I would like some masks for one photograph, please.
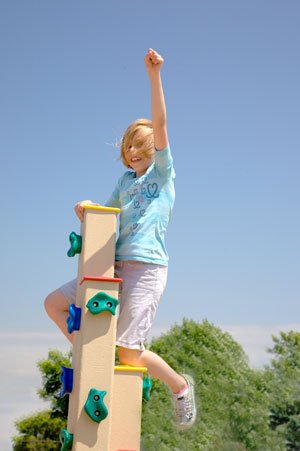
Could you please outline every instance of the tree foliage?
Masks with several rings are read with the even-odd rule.
[[[150,401],[143,404],[142,429],[142,451],[150,451],[156,449],[160,451],[249,451],[273,451],[300,450],[300,334],[295,332],[281,333],[279,337],[273,337],[274,347],[269,351],[274,355],[270,366],[260,370],[251,369],[246,356],[240,345],[228,334],[206,321],[199,323],[185,319],[182,324],[173,326],[170,331],[152,342],[150,347],[167,361],[176,371],[191,374],[195,381],[199,419],[191,430],[180,433],[176,428],[173,416],[172,396],[167,388],[157,380],[153,380],[153,387]],[[61,398],[59,394],[61,387],[60,380],[61,366],[71,366],[69,354],[64,355],[55,349],[48,353],[48,358],[37,363],[42,376],[43,385],[38,395],[50,403],[50,409],[21,419],[16,422],[18,433],[13,439],[13,447],[14,451],[39,450],[59,450],[60,446],[58,438],[60,429],[66,427],[68,397]]]
[[[12,438],[14,451],[37,451],[60,450],[59,433],[61,429],[66,427],[66,423],[68,404],[68,395],[62,398],[58,395],[61,389],[60,377],[61,371],[61,366],[71,366],[70,358],[70,354],[63,355],[59,350],[53,350],[48,352],[48,358],[38,362],[38,367],[42,376],[43,388],[38,391],[40,397],[45,400],[50,402],[51,409],[47,410],[22,418],[16,422],[16,427],[20,434]]]
[[[17,427],[20,433],[21,434],[13,438],[14,446],[14,451],[37,451],[60,450],[61,446],[59,439],[59,433],[61,429],[66,427],[66,419],[57,416],[53,416],[51,411],[44,411],[17,421]]]
[[[39,396],[43,399],[51,402],[51,411],[53,417],[61,417],[66,418],[68,413],[68,396],[60,397],[61,385],[60,378],[62,366],[71,367],[71,353],[64,355],[60,352],[56,350],[49,351],[48,358],[38,362],[38,367],[42,375],[43,388],[38,391]]]
[[[285,437],[287,450],[300,450],[300,333],[292,331],[287,333],[281,332],[279,337],[273,337],[274,345],[270,351],[274,356],[268,371],[273,382],[273,394],[270,412],[270,424],[273,429],[282,431]]]
[[[158,381],[154,381],[153,393],[150,402],[144,408],[142,424],[143,430],[143,450],[148,451],[155,449],[181,451],[187,447],[189,451],[203,450],[207,451],[226,450],[230,451],[239,450],[252,450],[273,451],[286,449],[281,435],[278,431],[269,429],[269,403],[268,382],[263,372],[250,369],[246,355],[240,345],[236,343],[228,333],[224,333],[220,329],[205,321],[201,324],[188,320],[184,320],[182,326],[174,326],[168,333],[153,341],[151,348],[166,360],[176,371],[190,373],[196,382],[196,392],[199,416],[199,420],[192,429],[183,433],[177,430],[174,423],[171,398],[168,389]]]

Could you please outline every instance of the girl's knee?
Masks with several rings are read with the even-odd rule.
[[[67,311],[68,309],[69,303],[60,290],[55,290],[55,291],[51,293],[45,298],[44,303],[44,307],[48,315],[51,317],[57,312],[60,311]]]
[[[44,307],[47,313],[49,314],[51,312],[52,308],[52,293],[51,293],[45,298],[44,303]]]
[[[44,307],[48,315],[48,316],[53,317],[53,314],[54,316],[56,310],[53,293],[50,293],[46,298],[44,301]]]

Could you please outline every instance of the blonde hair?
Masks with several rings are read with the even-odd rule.
[[[126,153],[132,144],[136,144],[140,147],[142,147],[141,155],[147,158],[151,158],[154,154],[154,139],[153,132],[152,121],[148,119],[141,118],[136,120],[129,125],[120,141],[120,158],[126,167],[130,168],[130,166],[126,160]],[[135,143],[136,133],[142,130],[144,134],[143,139],[136,142]]]

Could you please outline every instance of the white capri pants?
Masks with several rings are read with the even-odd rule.
[[[117,327],[116,344],[122,347],[132,349],[145,350],[144,343],[151,328],[156,312],[158,305],[166,285],[168,267],[139,261],[130,261],[124,260],[115,262],[115,277],[122,278],[124,282],[119,285],[119,313]],[[77,280],[75,279],[59,287],[70,304],[75,303],[76,299],[76,292]]]

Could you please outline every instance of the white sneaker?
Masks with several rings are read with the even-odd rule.
[[[195,400],[194,389],[194,382],[192,377],[186,374],[182,374],[186,381],[188,385],[187,391],[181,395],[175,394],[173,395],[175,411],[176,415],[176,424],[179,429],[184,430],[191,428],[195,422],[197,413]]]

